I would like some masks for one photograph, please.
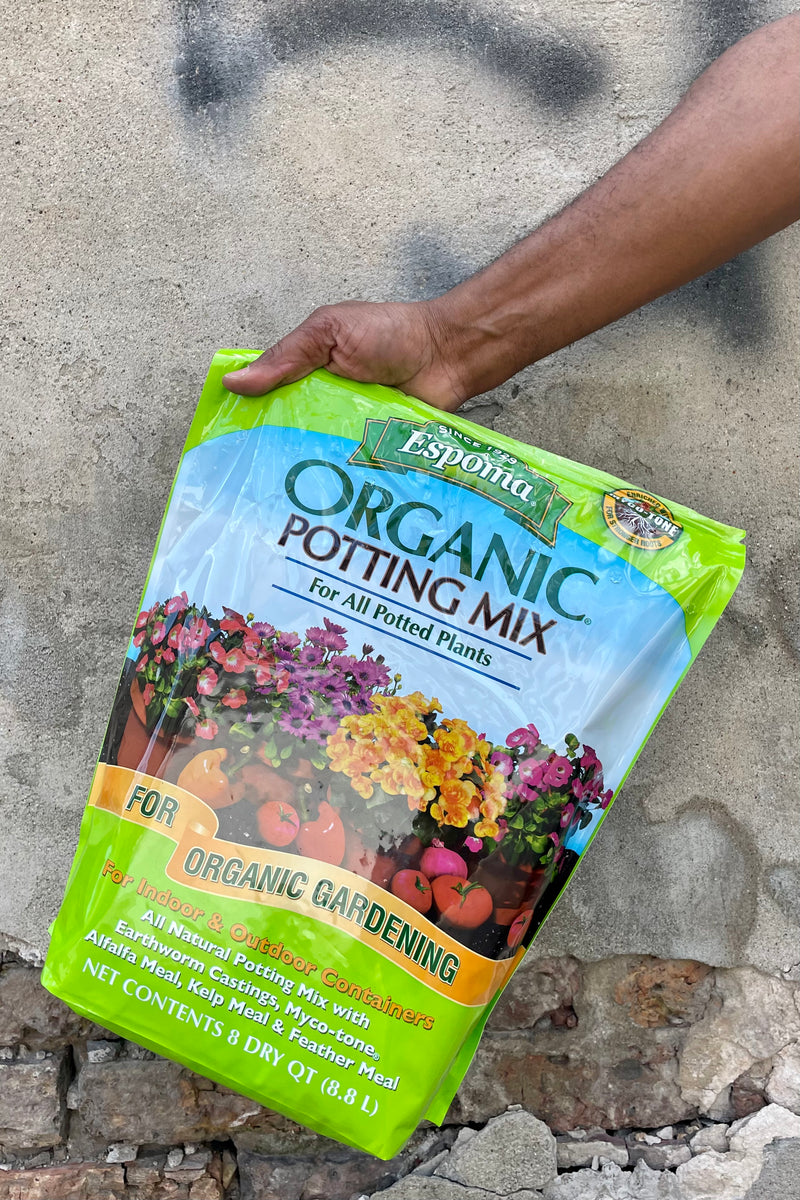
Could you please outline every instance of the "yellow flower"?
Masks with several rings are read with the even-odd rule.
[[[474,830],[475,836],[482,838],[486,837],[490,838],[494,838],[499,831],[499,826],[493,821],[482,820],[475,825]]]

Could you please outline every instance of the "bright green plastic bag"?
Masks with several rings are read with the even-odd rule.
[[[385,388],[351,383],[322,371],[259,399],[238,398],[222,388],[221,376],[256,357],[255,351],[222,351],[214,357],[173,486],[80,831],[80,840],[42,982],[78,1012],[333,1138],[387,1158],[395,1154],[423,1116],[441,1122],[478,1042],[489,1011],[579,861],[657,720],[730,598],[744,566],[743,534],[598,472],[516,442]]]

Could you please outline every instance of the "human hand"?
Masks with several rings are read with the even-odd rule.
[[[398,303],[345,302],[316,309],[300,326],[276,343],[251,364],[224,377],[223,385],[238,395],[259,396],[280,385],[300,379],[319,367],[357,382],[388,384],[446,411],[454,411],[471,393],[460,378],[456,356],[452,351],[445,321],[434,302]]]

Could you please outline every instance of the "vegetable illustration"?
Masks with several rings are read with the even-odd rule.
[[[520,912],[511,924],[507,936],[507,945],[514,950],[522,941],[531,923],[533,915],[533,909]]]
[[[317,820],[307,822],[300,826],[296,841],[298,851],[302,855],[337,866],[341,864],[345,851],[345,833],[343,824],[337,811],[326,800],[319,803],[319,816]]]
[[[466,879],[468,872],[467,866],[463,858],[457,853],[442,847],[431,846],[424,851],[420,863],[420,870],[430,879],[443,875],[453,875]]]
[[[433,894],[436,905],[442,917],[456,927],[468,929],[474,929],[481,925],[492,916],[493,904],[491,894],[481,884],[469,884],[462,877],[454,875],[443,875],[436,878],[432,884]]]
[[[179,774],[177,782],[182,787],[207,803],[211,808],[216,809],[227,807],[235,802],[230,780],[221,768],[221,764],[227,757],[227,750],[223,747],[205,750],[194,756]]]
[[[269,844],[276,847],[282,847],[291,843],[297,835],[300,825],[300,820],[296,811],[291,805],[273,799],[262,805],[259,809],[257,815],[257,820],[259,831],[264,840]]]
[[[423,914],[428,912],[432,906],[433,898],[431,884],[428,878],[419,871],[405,869],[396,873],[391,881],[391,890],[393,894]]]

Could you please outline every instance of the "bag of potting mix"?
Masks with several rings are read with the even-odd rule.
[[[256,358],[255,351],[222,351],[213,360],[173,486],[86,808],[66,896],[55,926],[42,982],[76,1011],[332,1138],[386,1158],[395,1154],[423,1116],[441,1122],[478,1043],[488,1013],[569,879],[660,715],[724,608],[744,568],[743,534],[604,474],[498,435],[387,388],[355,384],[322,371],[256,400],[237,397],[221,386],[222,375]]]

